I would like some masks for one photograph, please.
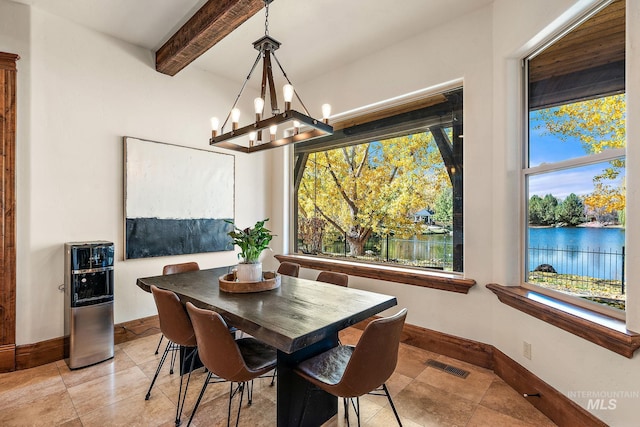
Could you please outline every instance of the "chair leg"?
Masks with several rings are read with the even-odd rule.
[[[348,414],[349,410],[349,406],[348,402],[350,402],[353,407],[357,417],[358,427],[360,427],[360,414],[359,401],[359,397],[355,397],[355,401],[354,403],[354,398],[344,398],[345,413],[345,417],[347,422],[347,427],[350,427],[350,423]]]
[[[241,383],[239,386],[240,395],[240,399],[239,403],[238,408],[236,419],[235,427],[238,427],[240,414],[242,406],[244,391],[246,383]]]
[[[154,376],[151,383],[148,391],[146,395],[145,400],[149,400],[151,391],[154,384],[164,363],[168,353],[171,345],[171,341],[168,341],[167,346],[166,346]]]
[[[187,427],[191,425],[193,419],[197,409],[198,409],[199,405],[207,387],[211,378],[212,374],[213,373],[209,372],[206,377],[202,388],[197,400],[195,404],[188,422]]]
[[[175,423],[176,427],[181,424],[181,416],[183,411],[189,384],[191,374],[193,370],[195,360],[197,353],[197,347],[192,349],[188,355],[185,347],[185,349],[181,363],[181,366],[185,366],[188,359],[191,358],[191,361],[187,380],[184,391],[184,394],[182,394],[182,388],[183,376],[181,372],[180,379],[180,385],[178,399],[178,404],[177,406]]]
[[[250,406],[252,405],[253,389],[254,384],[254,380],[251,380],[247,385],[247,392],[248,400],[247,405]]]
[[[277,371],[277,367],[275,367],[273,372],[272,379],[270,385],[272,387],[273,387],[275,382]]]
[[[176,352],[178,352],[180,347],[174,344],[172,347],[172,351],[170,369],[170,374],[172,375],[174,372],[175,361],[177,356]]]
[[[386,386],[383,382],[382,386],[385,393],[387,397],[391,407],[393,411],[399,426],[402,427],[402,424],[398,413],[396,409],[394,404],[387,387]]]
[[[347,398],[343,398],[344,410],[344,418],[346,419],[347,427],[350,427],[349,416],[349,399]]]
[[[164,336],[162,333],[156,349],[155,351],[155,355],[157,355],[159,351],[159,349],[161,345],[162,341],[164,337]]]

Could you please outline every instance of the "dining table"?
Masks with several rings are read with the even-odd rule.
[[[190,302],[198,307],[211,310],[220,314],[228,324],[253,337],[277,349],[277,426],[298,426],[303,412],[304,398],[307,388],[312,385],[297,375],[293,369],[299,362],[338,345],[338,332],[396,305],[398,300],[393,296],[306,279],[277,275],[281,285],[274,289],[258,292],[237,293],[220,290],[219,279],[230,272],[231,266],[226,266],[190,272],[141,278],[137,279],[137,286],[149,293],[151,285],[175,292],[183,304]],[[319,426],[337,414],[338,398],[321,390],[314,389],[310,394],[304,417],[304,426]]]

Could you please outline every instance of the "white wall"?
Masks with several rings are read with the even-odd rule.
[[[116,246],[115,293],[115,323],[156,314],[152,298],[135,285],[136,278],[160,274],[163,264],[194,260],[206,267],[234,264],[236,260],[235,252],[226,252],[123,261],[123,135],[207,149],[210,135],[209,117],[227,109],[234,85],[191,67],[172,77],[155,72],[152,52],[97,33],[37,9],[0,0],[0,49],[20,54],[19,69],[17,190],[18,210],[17,345],[63,336],[63,293],[57,289],[63,281],[63,242],[102,239],[114,241]],[[266,217],[265,210],[269,189],[264,179],[269,170],[264,155],[236,155],[236,221],[240,224],[249,224]],[[5,27],[5,19],[16,28]]]
[[[334,111],[339,112],[460,78],[464,79],[464,110],[465,276],[476,280],[478,284],[466,295],[355,277],[350,277],[350,286],[396,295],[400,306],[409,308],[408,323],[491,344],[563,393],[628,391],[640,394],[640,363],[637,356],[630,360],[502,304],[484,285],[494,282],[505,285],[519,285],[520,185],[520,60],[544,39],[597,2],[589,0],[496,0],[493,5],[437,27],[430,23],[423,34],[360,60],[304,85],[305,99],[330,98]],[[616,410],[595,410],[594,414],[612,426],[636,426],[638,398],[619,398]],[[638,117],[639,75],[628,72],[627,83],[629,125]],[[638,318],[637,291],[629,291],[629,319]],[[522,340],[532,343],[533,360],[522,358]],[[636,119],[628,130],[629,141],[639,133]],[[629,283],[635,283],[640,271],[628,268]],[[638,2],[628,2],[635,17],[640,13]],[[300,275],[312,279],[318,272],[305,269]],[[633,229],[627,229],[628,240],[638,240]],[[629,159],[638,159],[637,150],[629,149]],[[629,194],[629,211],[638,210]],[[638,64],[638,54],[630,49],[628,55],[635,55],[633,64]],[[640,42],[637,29],[630,44]],[[628,172],[629,188],[633,179],[632,165]],[[586,406],[587,399],[576,399],[577,403]]]

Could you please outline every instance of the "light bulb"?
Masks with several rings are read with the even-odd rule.
[[[260,119],[263,112],[264,104],[265,103],[263,99],[259,97],[254,99],[254,105],[256,117],[257,122]]]
[[[329,120],[329,116],[331,115],[331,108],[330,104],[323,104],[322,107],[323,121],[327,124]]]
[[[289,110],[291,107],[291,103],[293,98],[294,92],[294,88],[291,84],[287,84],[283,86],[283,96],[285,104],[285,110]]]
[[[293,122],[294,130],[294,134],[298,135],[300,127],[301,123],[299,121],[295,120]]]
[[[250,132],[249,135],[249,145],[252,146],[253,146],[256,139],[257,132]]]
[[[219,120],[217,117],[213,117],[211,118],[212,136],[215,137],[216,137],[219,129]]]
[[[273,125],[269,127],[270,135],[270,137],[271,141],[275,140],[275,136],[277,131],[277,125]]]
[[[240,115],[240,111],[238,108],[234,108],[231,112],[232,126],[234,130],[238,128],[238,126]]]

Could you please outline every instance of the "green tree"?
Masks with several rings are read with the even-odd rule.
[[[443,224],[447,225],[451,225],[453,220],[453,192],[450,186],[442,189],[439,193],[436,200],[435,205],[434,220]]]
[[[548,194],[542,199],[541,208],[541,223],[544,225],[552,225],[556,223],[556,208],[558,204],[558,200],[552,194]]]
[[[534,195],[530,198],[528,207],[529,213],[529,224],[534,225],[542,225],[543,223],[542,204],[543,200],[539,195]]]
[[[557,206],[556,213],[557,221],[566,223],[572,226],[575,226],[585,221],[584,210],[585,212],[583,201],[578,196],[572,193]]]
[[[304,218],[321,217],[347,238],[351,255],[361,255],[366,242],[373,233],[385,234],[392,233],[401,236],[410,236],[420,232],[420,224],[414,223],[412,213],[435,203],[436,196],[444,186],[450,185],[439,151],[431,135],[427,132],[315,153],[309,156],[298,191],[299,217]]]

